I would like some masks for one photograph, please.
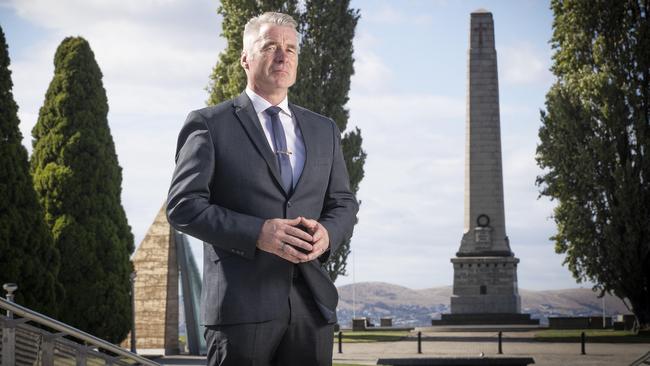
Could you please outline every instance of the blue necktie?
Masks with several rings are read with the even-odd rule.
[[[287,193],[291,192],[293,184],[293,174],[290,159],[290,153],[287,147],[285,132],[279,117],[280,107],[275,106],[271,106],[264,111],[271,117],[273,138],[275,146],[275,151],[281,175],[283,187]]]

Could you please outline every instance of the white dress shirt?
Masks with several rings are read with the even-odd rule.
[[[291,153],[289,156],[293,174],[293,186],[295,187],[303,170],[306,157],[304,144],[301,132],[288,106],[288,100],[286,96],[277,106],[281,108],[279,115],[286,137],[287,147]],[[275,152],[273,138],[271,117],[264,111],[268,108],[272,106],[272,104],[247,87],[245,91],[252,103],[268,142],[271,150]]]

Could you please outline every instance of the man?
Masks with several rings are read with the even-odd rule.
[[[202,322],[206,327],[209,365],[270,365],[295,366],[331,365],[333,333],[332,325],[336,322],[337,291],[322,265],[344,240],[350,237],[358,207],[356,200],[349,187],[349,180],[340,145],[340,133],[332,120],[289,103],[287,99],[288,88],[295,83],[299,48],[295,21],[288,14],[266,13],[250,20],[244,30],[244,47],[240,61],[247,75],[247,89],[235,99],[190,113],[179,135],[175,169],[168,197],[167,216],[173,227],[204,241],[204,267],[202,297]]]

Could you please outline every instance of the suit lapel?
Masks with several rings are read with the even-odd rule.
[[[305,117],[302,112],[302,111],[297,108],[295,108],[293,104],[289,103],[289,107],[294,117],[302,135],[302,137],[305,149],[305,161],[303,166],[303,170],[294,189],[294,193],[298,189],[305,176],[309,173],[309,170],[312,164],[311,164],[310,160],[312,153],[311,151],[314,143],[317,141],[316,131],[312,129],[310,124],[305,121]]]
[[[234,99],[233,105],[237,116],[242,125],[257,149],[263,157],[267,164],[277,184],[281,185],[282,181],[276,157],[269,145],[253,106],[245,92],[244,92]]]

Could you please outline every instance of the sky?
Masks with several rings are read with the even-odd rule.
[[[382,281],[417,289],[451,285],[454,277],[450,260],[459,248],[463,230],[464,168],[467,59],[470,12],[482,8],[493,12],[498,63],[506,226],[512,250],[519,259],[518,280],[519,288],[537,290],[591,286],[576,283],[549,239],[555,232],[555,224],[551,217],[554,203],[540,196],[534,179],[542,173],[534,161],[545,94],[554,80],[551,71],[552,13],[546,0],[423,1],[352,0],[350,7],[361,10],[354,41],[355,70],[350,92],[348,129],[360,127],[367,159],[358,197],[362,201],[352,242],[352,254],[348,259],[348,274],[337,279],[338,286],[355,282]],[[226,43],[222,36],[217,0],[0,0],[0,23],[8,41],[14,89],[25,146],[31,153],[31,132],[53,73],[53,57],[57,46],[66,36],[81,36],[88,40],[102,71],[110,109],[108,117],[123,175],[122,202],[138,246],[165,200],[173,168],[177,134],[189,111],[206,106],[209,75]],[[193,253],[201,256],[201,243],[192,242]]]

